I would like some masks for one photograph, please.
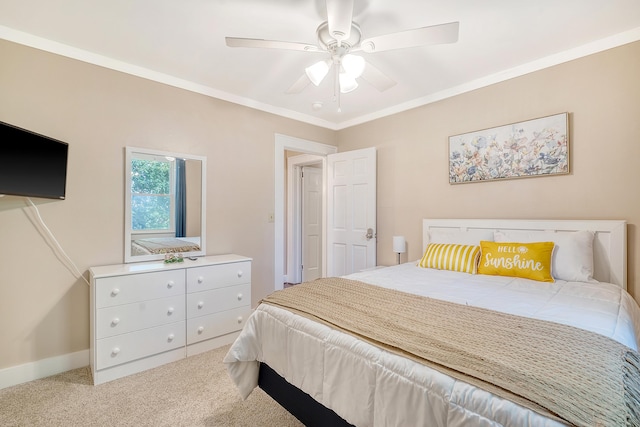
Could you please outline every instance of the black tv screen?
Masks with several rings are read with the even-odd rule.
[[[68,144],[0,121],[0,194],[44,198],[65,199],[68,150]]]

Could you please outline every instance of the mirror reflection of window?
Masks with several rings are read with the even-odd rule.
[[[126,159],[125,230],[125,262],[142,261],[161,259],[168,253],[181,253],[187,256],[200,256],[206,254],[203,237],[205,232],[205,183],[206,157],[173,153],[130,147],[126,147],[125,154]]]
[[[161,232],[174,232],[176,212],[173,194],[177,195],[175,186],[176,166],[175,158],[158,158],[140,154],[131,161],[131,197],[132,231]]]

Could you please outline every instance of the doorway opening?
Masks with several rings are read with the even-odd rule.
[[[322,166],[322,177],[323,187],[322,194],[323,206],[326,205],[326,155],[337,153],[337,147],[312,141],[292,137],[275,133],[274,170],[275,197],[274,204],[274,290],[283,289],[284,283],[288,281],[285,275],[286,267],[286,235],[285,218],[286,214],[285,205],[286,175],[286,151],[291,151],[318,156],[321,160]],[[326,276],[326,251],[322,250],[322,276]],[[322,211],[322,227],[326,230],[326,210]],[[322,248],[326,248],[326,233],[322,233]]]
[[[324,230],[322,222],[322,216],[325,207],[323,193],[323,157],[312,155],[293,153],[287,150],[287,188],[286,229],[287,238],[286,251],[286,278],[285,285],[289,285],[317,279],[322,276],[324,247],[322,237]]]

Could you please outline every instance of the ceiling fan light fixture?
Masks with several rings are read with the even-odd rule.
[[[281,49],[310,52],[323,52],[329,55],[330,59],[317,62],[307,68],[294,84],[286,90],[287,94],[299,93],[311,83],[318,87],[323,82],[329,71],[332,71],[333,100],[338,102],[338,111],[340,111],[340,93],[350,93],[358,87],[356,79],[360,78],[382,93],[397,83],[359,55],[351,55],[350,51],[369,53],[457,42],[459,34],[459,21],[410,29],[363,39],[360,27],[353,20],[355,0],[325,0],[327,20],[321,23],[316,29],[317,45],[287,41],[270,40],[250,38],[224,37],[228,47],[241,47]],[[312,103],[312,109],[320,108],[320,104]]]
[[[363,57],[350,54],[346,54],[342,59],[341,64],[345,72],[354,79],[360,77],[364,70],[366,63]]]
[[[319,86],[320,84],[327,74],[329,70],[329,65],[328,61],[320,61],[316,63],[306,68],[305,67],[305,72],[310,80],[315,86]]]
[[[351,76],[348,73],[342,72],[339,74],[339,78],[340,92],[343,93],[347,93],[351,92],[357,88],[358,84],[356,80]]]

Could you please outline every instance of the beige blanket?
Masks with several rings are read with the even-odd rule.
[[[341,278],[327,278],[299,285],[271,294],[263,302],[292,310],[302,315],[325,323],[391,351],[401,354],[440,371],[534,410],[548,417],[576,426],[640,426],[640,356],[629,348],[607,337],[569,326],[431,299]]]

